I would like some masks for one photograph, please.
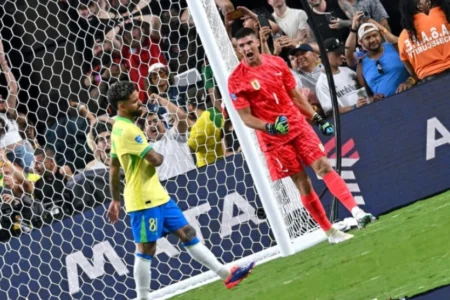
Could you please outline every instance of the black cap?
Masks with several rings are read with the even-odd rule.
[[[325,40],[324,43],[325,49],[327,53],[329,52],[342,53],[344,52],[344,48],[343,46],[338,39],[332,38]]]
[[[290,55],[294,56],[295,55],[299,52],[307,52],[309,51],[314,52],[313,48],[308,44],[300,44],[295,48],[290,51]]]

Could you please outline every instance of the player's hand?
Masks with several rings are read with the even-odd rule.
[[[113,200],[110,204],[107,214],[108,221],[112,223],[114,225],[119,218],[120,208],[121,206],[120,201],[115,201]]]
[[[287,117],[283,116],[279,116],[275,121],[275,123],[271,124],[270,123],[266,124],[266,130],[269,134],[274,135],[279,134],[284,135],[288,133],[289,131],[289,126],[288,122]]]
[[[334,134],[335,130],[334,131],[334,126],[325,120],[318,114],[316,113],[313,117],[313,122],[318,126],[322,133],[323,134],[326,136],[330,136]]]

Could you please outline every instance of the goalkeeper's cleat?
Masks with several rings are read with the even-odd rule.
[[[357,216],[356,219],[358,224],[358,228],[364,228],[369,224],[375,221],[376,221],[376,219],[373,215],[369,213],[361,212],[361,216]]]
[[[331,229],[325,232],[328,238],[329,243],[332,244],[337,244],[348,240],[354,237],[353,235],[345,233],[333,227]]]
[[[252,262],[248,265],[243,267],[234,266],[231,270],[230,274],[228,278],[224,280],[224,283],[227,289],[231,289],[235,287],[236,286],[248,276],[251,272],[255,265],[255,264],[256,263]]]

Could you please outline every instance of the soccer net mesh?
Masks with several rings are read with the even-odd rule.
[[[135,297],[132,273],[135,248],[127,216],[122,212],[120,222],[114,226],[106,222],[105,214],[110,201],[108,174],[111,128],[115,112],[107,103],[106,94],[110,85],[119,80],[129,80],[135,82],[145,109],[137,122],[157,151],[165,155],[165,164],[157,170],[159,176],[203,241],[223,263],[232,263],[244,258],[263,259],[277,254],[273,251],[275,242],[245,160],[241,152],[239,143],[223,105],[208,59],[223,59],[230,72],[238,62],[235,53],[213,0],[204,0],[204,8],[223,57],[207,58],[184,1],[103,0],[11,1],[0,3],[1,62],[0,141],[1,187],[0,214],[0,299],[66,299],[71,298],[130,299]],[[206,269],[189,257],[173,236],[159,240],[157,256],[153,261],[152,291],[163,291],[153,296],[162,297],[213,278],[204,276]],[[318,228],[302,207],[297,190],[290,179],[274,182],[272,189],[292,240]],[[183,287],[175,285],[188,280],[192,283]]]

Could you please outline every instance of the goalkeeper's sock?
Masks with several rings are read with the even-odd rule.
[[[187,251],[191,256],[193,258],[200,263],[205,266],[209,269],[214,272],[223,280],[227,279],[230,274],[230,272],[227,267],[220,263],[211,251],[205,246],[195,237],[192,241],[183,244]]]
[[[136,253],[134,267],[134,278],[136,286],[137,300],[149,299],[150,286],[151,278],[151,262],[152,256],[140,253]]]
[[[315,191],[313,191],[308,195],[304,196],[302,194],[301,198],[303,205],[313,218],[319,225],[324,231],[328,231],[332,226],[326,215],[326,213],[320,200]]]
[[[343,179],[339,175],[334,169],[322,177],[328,188],[333,195],[351,212],[353,208],[357,207],[356,202],[347,185]]]

